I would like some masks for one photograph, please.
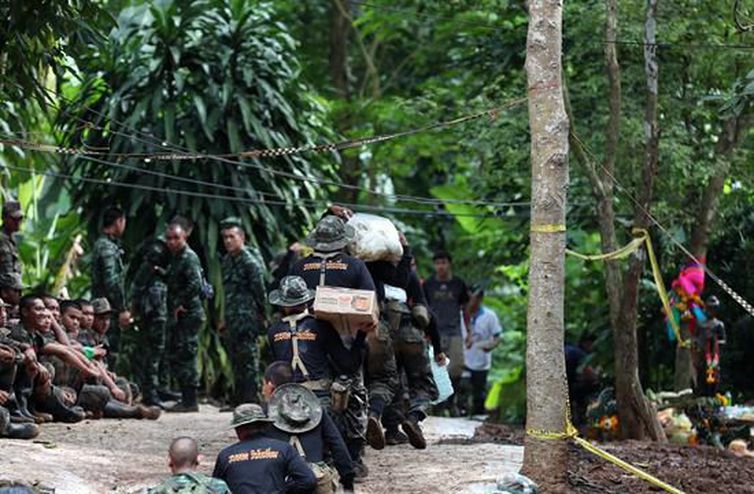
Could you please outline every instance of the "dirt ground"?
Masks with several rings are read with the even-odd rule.
[[[172,438],[181,435],[190,435],[197,439],[205,459],[201,470],[209,473],[218,450],[234,441],[233,431],[228,428],[230,414],[222,414],[214,407],[203,405],[199,414],[165,414],[157,421],[111,420],[89,421],[75,425],[47,424],[35,442],[0,440],[0,479],[20,480],[50,488],[57,494],[101,494],[106,492],[135,493],[159,482],[167,473],[166,448]],[[365,494],[392,493],[426,494],[440,492],[478,494],[485,492],[485,486],[504,473],[519,470],[523,453],[522,447],[470,440],[479,423],[461,419],[430,418],[425,424],[426,435],[430,445],[427,450],[417,451],[406,445],[368,452],[367,459],[370,475],[365,483],[357,485],[357,492]]]
[[[740,458],[728,452],[704,446],[694,447],[655,444],[635,441],[624,441],[605,444],[601,446],[606,451],[642,469],[688,494],[714,494],[721,493],[754,494],[754,458]],[[576,446],[571,446],[569,471],[570,487],[569,492],[576,494],[655,494],[661,491],[646,482],[630,475],[600,458]],[[489,441],[505,444],[523,444],[523,428],[504,425],[485,424],[477,429],[473,441]]]

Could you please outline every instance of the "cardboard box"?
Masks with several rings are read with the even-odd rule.
[[[379,320],[379,308],[375,291],[350,289],[325,286],[317,286],[313,309],[315,317],[329,322],[342,334],[354,334],[358,329],[366,324],[375,323]]]

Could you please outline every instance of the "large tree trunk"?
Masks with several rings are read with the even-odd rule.
[[[622,433],[625,438],[663,440],[665,436],[656,418],[653,408],[644,395],[638,372],[637,323],[639,287],[641,277],[645,264],[646,253],[642,248],[629,257],[629,266],[623,281],[623,302],[618,325],[619,330],[615,334],[616,397]],[[656,53],[656,12],[658,0],[647,0],[644,49],[647,90],[647,96],[644,125],[646,142],[641,182],[634,222],[635,227],[647,228],[649,224],[649,211],[652,202],[654,182],[658,171],[659,153],[659,129],[657,117],[658,97],[658,67]]]
[[[724,122],[722,131],[715,148],[716,169],[703,191],[696,214],[696,219],[691,234],[690,251],[698,260],[705,261],[710,240],[710,234],[716,215],[720,197],[723,191],[725,181],[729,173],[732,155],[747,132],[752,122],[751,118],[743,116],[733,116]],[[676,350],[674,381],[675,390],[681,390],[692,386],[694,369],[692,362],[692,351],[688,348],[678,346]],[[687,339],[690,335],[682,328],[682,338]]]
[[[329,65],[332,83],[339,97],[347,102],[351,101],[351,93],[349,75],[348,53],[351,24],[344,6],[340,0],[332,0],[330,16],[330,42]],[[341,179],[345,184],[353,186],[359,185],[360,173],[359,159],[352,154],[343,152],[341,156]],[[350,107],[346,105],[337,119],[337,127],[339,131],[345,133],[349,131],[352,124],[352,119]],[[340,199],[347,203],[356,203],[358,198],[358,190],[341,187],[340,194]]]
[[[531,137],[532,187],[529,293],[527,328],[527,430],[566,431],[567,392],[564,355],[564,288],[565,210],[568,182],[568,124],[562,92],[562,3],[557,0],[531,0],[529,4],[529,22],[526,67],[528,81],[529,113]],[[525,445],[524,472],[539,484],[542,492],[565,492],[567,487],[567,445],[565,441],[554,441],[527,435]]]

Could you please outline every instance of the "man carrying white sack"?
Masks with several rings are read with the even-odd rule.
[[[342,218],[334,215],[327,215],[322,218],[305,242],[314,252],[292,266],[289,275],[302,277],[309,289],[315,290],[317,285],[375,291],[375,285],[363,261],[347,255],[345,249],[354,236],[353,228],[347,226]],[[339,377],[330,394],[340,393],[345,399],[334,399],[331,407],[332,417],[343,437],[354,461],[357,481],[361,480],[369,474],[361,458],[364,447],[367,417],[368,395],[364,385],[361,369],[360,371]],[[353,339],[345,338],[344,341],[349,347],[354,343]]]

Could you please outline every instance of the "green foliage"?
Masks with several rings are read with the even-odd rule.
[[[328,136],[326,114],[314,95],[298,77],[295,44],[270,5],[247,1],[212,0],[197,2],[150,2],[122,10],[106,44],[92,46],[90,52],[77,61],[81,73],[70,83],[76,98],[65,102],[59,122],[69,144],[106,148],[109,154],[100,162],[77,157],[66,162],[63,168],[72,175],[102,179],[132,187],[113,187],[107,183],[75,181],[68,184],[76,203],[82,205],[90,226],[90,238],[96,234],[100,210],[107,203],[123,204],[132,219],[124,242],[132,256],[140,244],[160,230],[171,216],[181,214],[196,222],[191,242],[208,267],[209,280],[221,287],[219,267],[219,221],[228,216],[240,216],[252,241],[268,255],[284,237],[297,237],[313,211],[304,200],[317,198],[322,193],[308,182],[285,179],[270,173],[269,169],[305,177],[317,176],[308,160],[297,156],[261,161],[254,159],[235,162],[208,159],[165,161],[119,157],[117,153],[164,152],[162,141],[197,154],[239,153],[244,150],[307,144]],[[316,160],[320,173],[329,174],[329,164]],[[94,127],[81,126],[83,121],[93,121]],[[155,172],[183,177],[182,181]]]
[[[21,260],[24,266],[23,281],[26,286],[43,291],[52,292],[56,286],[66,286],[69,296],[87,295],[89,282],[87,274],[76,269],[76,255],[70,273],[66,261],[77,237],[83,234],[85,228],[75,211],[71,211],[67,195],[59,189],[54,190],[52,182],[38,175],[15,186],[16,196],[25,206],[25,221],[17,238]]]
[[[65,160],[62,170],[79,178],[64,182],[47,179],[38,194],[40,225],[26,225],[23,254],[30,264],[28,283],[49,283],[64,247],[53,243],[80,230],[77,210],[57,197],[63,183],[90,235],[97,231],[99,211],[109,202],[120,202],[137,221],[131,221],[126,242],[130,254],[177,212],[198,222],[192,241],[209,268],[209,278],[219,286],[217,222],[227,215],[241,215],[252,238],[268,256],[283,242],[299,236],[322,200],[343,196],[337,187],[321,187],[258,170],[259,165],[301,176],[339,178],[337,158],[326,156],[231,163],[215,160],[147,162],[118,154],[164,151],[163,143],[200,153],[233,153],[248,149],[295,145],[404,130],[505,104],[526,96],[525,51],[527,16],[524,0],[400,0],[342,1],[354,25],[347,34],[349,96],[344,99],[333,87],[329,55],[334,1],[264,3],[252,0],[111,0],[106,3],[70,0],[59,2],[11,2],[0,9],[11,21],[0,27],[0,42],[6,58],[0,68],[0,133],[21,133],[33,140],[105,148],[107,164],[81,158]],[[431,272],[430,252],[441,247],[454,253],[454,271],[469,282],[482,282],[508,333],[494,357],[493,377],[504,389],[504,418],[519,419],[522,413],[524,336],[527,310],[529,161],[528,115],[524,104],[477,121],[343,152],[358,164],[357,184],[388,195],[360,193],[357,200],[375,207],[411,208],[431,215],[391,214],[412,241],[423,276]],[[736,33],[728,2],[690,0],[660,6],[659,26],[661,156],[653,212],[677,238],[687,243],[704,185],[721,163],[714,151],[727,117],[751,114],[752,76],[751,51],[716,46],[754,44],[754,33]],[[604,5],[599,2],[565,2],[564,72],[575,115],[570,125],[599,162],[603,160],[608,109],[604,54]],[[619,243],[628,241],[635,206],[627,194],[635,194],[641,178],[645,81],[642,39],[644,2],[620,2],[618,52],[624,96],[616,175],[621,184],[615,196]],[[733,156],[709,263],[749,299],[754,297],[741,270],[749,265],[752,141],[751,131]],[[567,337],[572,340],[587,331],[598,334],[596,363],[611,372],[612,354],[601,262],[567,261]],[[642,284],[639,338],[643,380],[656,389],[667,387],[673,360],[649,273]],[[568,219],[570,249],[597,253],[599,245],[591,188],[576,157],[572,156]],[[59,158],[7,146],[0,150],[0,165],[46,170],[58,167]],[[206,381],[219,380],[225,366],[214,332],[202,334]],[[657,231],[652,232],[667,282],[684,262],[683,255]],[[31,176],[3,168],[3,193],[24,191]],[[437,198],[442,204],[418,204],[388,197],[392,192]],[[487,200],[498,205],[476,206],[452,204],[457,200]],[[54,129],[46,121],[57,104],[63,106]],[[153,172],[179,175],[195,182],[182,182]],[[54,93],[49,107],[41,94]],[[745,351],[737,361],[753,361]],[[733,305],[731,318],[743,315]],[[26,104],[29,93],[39,102]],[[338,122],[338,136],[329,122]]]

